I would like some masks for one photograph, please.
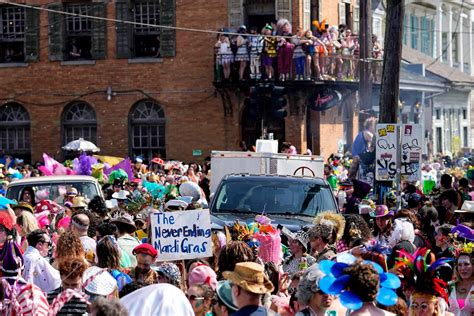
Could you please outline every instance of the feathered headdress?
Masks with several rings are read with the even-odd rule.
[[[249,228],[247,224],[243,223],[242,225],[238,220],[234,223],[234,231],[236,235],[236,239],[240,241],[244,241],[246,242],[252,238],[255,232],[254,230],[254,226],[250,228]]]
[[[345,220],[343,216],[339,214],[327,211],[328,212],[322,212],[318,214],[315,218],[313,222],[315,224],[321,224],[325,225],[330,226],[336,231],[337,236],[337,240],[338,240],[343,237],[345,225]]]
[[[416,250],[413,255],[403,250],[399,251],[400,257],[396,259],[398,261],[395,267],[402,279],[402,284],[406,287],[414,287],[415,293],[421,293],[443,298],[448,303],[448,291],[447,280],[443,280],[443,275],[451,273],[444,273],[447,271],[451,271],[452,267],[448,263],[454,259],[450,258],[441,258],[435,261],[435,257],[428,248],[421,248]]]
[[[326,30],[326,28],[327,22],[326,24],[326,19],[324,19],[320,22],[316,20],[315,19],[312,23],[319,32],[321,33]]]

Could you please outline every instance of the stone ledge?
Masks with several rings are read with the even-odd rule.
[[[163,58],[155,58],[151,57],[153,58],[138,58],[128,59],[128,63],[131,64],[148,63],[163,63]]]
[[[13,63],[0,63],[0,68],[19,68],[28,67],[29,64],[27,63],[20,62],[17,62]]]
[[[84,65],[95,65],[96,63],[96,61],[94,60],[73,60],[69,61],[61,61],[61,65],[63,66],[67,66]]]

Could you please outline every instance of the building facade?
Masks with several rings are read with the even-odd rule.
[[[444,91],[424,95],[422,110],[424,123],[427,128],[425,134],[432,153],[449,153],[456,154],[462,150],[471,150],[474,143],[474,125],[472,121],[474,106],[474,40],[473,36],[474,26],[474,1],[444,1],[440,0],[430,1],[417,1],[407,0],[405,10],[403,39],[404,49],[404,59],[407,63],[424,65],[427,76],[445,85]]]
[[[43,152],[59,158],[63,155],[60,148],[73,139],[84,138],[97,144],[105,155],[136,157],[141,154],[147,159],[156,156],[187,161],[203,159],[212,150],[235,150],[242,139],[247,122],[243,122],[245,108],[242,96],[249,84],[215,85],[215,66],[214,45],[217,33],[196,31],[201,30],[212,31],[245,23],[257,26],[281,18],[288,18],[294,26],[309,28],[313,19],[324,19],[332,25],[347,24],[357,31],[358,23],[358,5],[356,1],[290,0],[200,0],[183,3],[173,0],[64,1],[52,3],[41,0],[27,3],[37,8],[1,4],[0,57],[0,145],[3,153],[33,161],[40,160]],[[287,90],[296,92],[288,95],[288,116],[275,124],[284,132],[280,141],[291,141],[302,153],[309,147],[316,153],[328,155],[337,150],[340,142],[350,143],[357,128],[357,82],[328,82],[298,84],[294,90],[289,82]],[[309,115],[307,101],[309,94],[321,91],[322,87],[330,90],[341,89],[343,97],[337,106],[322,112],[315,112]],[[140,22],[133,25],[121,21]]]

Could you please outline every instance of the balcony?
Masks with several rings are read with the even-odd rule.
[[[281,86],[293,86],[297,87],[318,85],[355,87],[359,84],[361,61],[358,56],[343,56],[339,54],[331,54],[317,57],[317,63],[313,59],[310,64],[305,59],[303,72],[299,66],[297,73],[295,60],[291,58],[291,63],[288,74],[283,76],[279,73],[278,58],[274,58],[272,65],[274,75],[270,79],[266,70],[269,70],[260,63],[260,67],[250,67],[250,57],[231,54],[224,56],[215,53],[214,76],[214,86],[217,88],[231,88],[246,87],[261,83],[276,83]],[[383,59],[370,59],[369,61],[370,80],[375,84],[380,84],[382,75]],[[242,70],[244,71],[240,77],[240,70],[241,63],[246,63]],[[238,61],[243,59],[248,59],[248,61]],[[262,56],[257,56],[261,60]]]

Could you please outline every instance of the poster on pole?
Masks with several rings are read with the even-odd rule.
[[[421,124],[402,124],[401,139],[401,174],[402,178],[407,180],[411,182],[415,182],[421,180],[421,170],[423,143],[423,133]]]
[[[158,261],[170,261],[212,257],[211,221],[209,209],[204,210],[190,210],[182,211],[153,213],[150,215],[152,234],[152,244],[158,252]]]
[[[375,139],[376,161],[375,172],[377,181],[396,181],[398,155],[398,129],[396,124],[377,124]]]

